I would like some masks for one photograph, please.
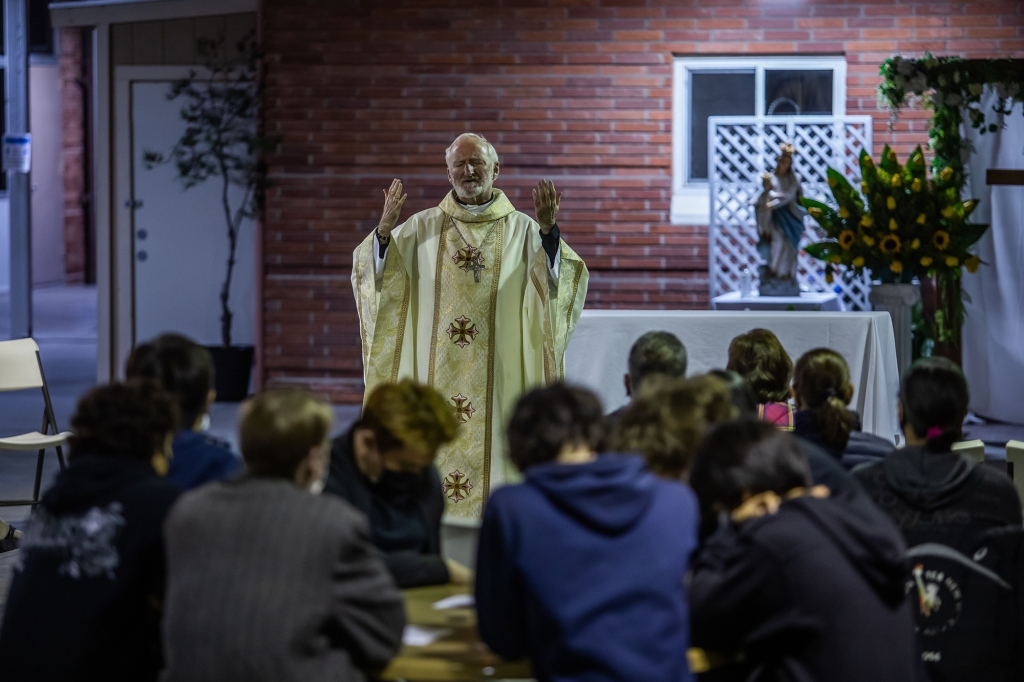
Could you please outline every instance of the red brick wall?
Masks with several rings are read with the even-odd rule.
[[[83,120],[84,92],[79,81],[82,69],[82,29],[61,29],[59,44],[61,89],[64,199],[64,244],[65,282],[78,283],[85,281],[86,267],[85,220],[82,196],[85,189],[85,156]]]
[[[898,151],[927,140],[925,112],[904,114],[893,136],[887,132],[887,115],[875,107],[879,62],[892,55],[957,54],[973,57],[1024,56],[1022,2],[900,2],[680,0],[375,0],[369,1],[263,0],[261,22],[268,65],[266,108],[267,130],[282,137],[281,149],[269,159],[272,182],[265,221],[264,360],[267,380],[314,380],[338,399],[358,398],[361,369],[356,315],[348,280],[352,249],[377,223],[385,186],[400,176],[409,192],[405,216],[436,204],[447,189],[442,151],[456,134],[472,130],[492,140],[503,160],[499,185],[519,209],[532,214],[529,189],[540,177],[552,178],[565,195],[559,221],[566,239],[586,260],[592,275],[587,307],[703,308],[707,306],[707,227],[670,225],[672,54],[845,54],[848,64],[847,113],[876,115],[876,144],[898,141]]]

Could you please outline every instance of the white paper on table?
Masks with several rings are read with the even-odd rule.
[[[438,601],[433,604],[433,609],[438,610],[443,610],[457,608],[466,608],[475,606],[475,599],[473,594],[459,594]]]
[[[404,645],[414,647],[425,647],[446,636],[451,634],[451,630],[442,628],[431,628],[413,625],[408,625],[404,628],[402,640]]]

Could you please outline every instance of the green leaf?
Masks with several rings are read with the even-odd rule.
[[[965,248],[975,244],[989,228],[989,224],[978,224],[964,223],[955,233],[955,240]]]
[[[833,241],[826,240],[806,245],[803,249],[807,254],[814,258],[821,260],[826,260],[834,253],[836,249],[840,248],[837,243]]]

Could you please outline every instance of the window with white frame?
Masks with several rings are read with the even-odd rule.
[[[677,57],[674,62],[673,86],[673,191],[671,217],[673,223],[704,225],[709,223],[710,201],[708,186],[708,116],[754,116],[845,115],[846,93],[846,61],[842,56],[808,57],[752,57]]]

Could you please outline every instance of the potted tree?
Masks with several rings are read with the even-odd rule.
[[[230,299],[239,233],[245,221],[256,217],[265,181],[265,173],[260,160],[261,152],[271,143],[259,133],[258,116],[262,88],[258,70],[259,60],[254,36],[250,35],[237,43],[234,54],[227,55],[223,40],[198,39],[197,51],[205,67],[203,71],[190,71],[189,76],[173,82],[167,96],[169,100],[183,99],[181,118],[187,123],[184,133],[168,153],[146,150],[142,160],[148,169],[166,163],[174,163],[178,180],[188,189],[210,180],[220,182],[221,206],[229,249],[225,275],[219,292],[221,345],[209,347],[215,364],[218,401],[238,401],[247,396],[254,351],[253,346],[237,346],[232,343],[233,314]],[[242,189],[240,198],[232,198],[231,187]]]

